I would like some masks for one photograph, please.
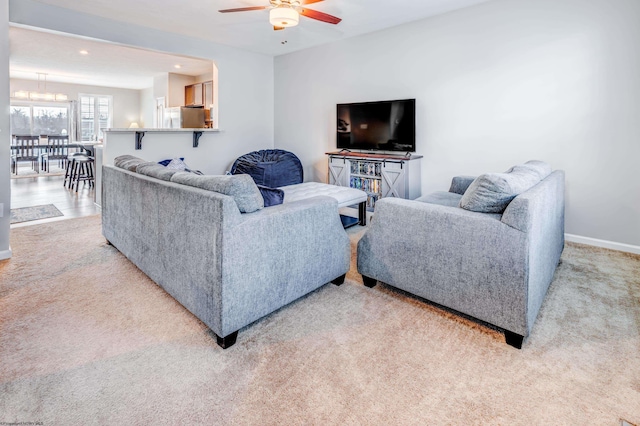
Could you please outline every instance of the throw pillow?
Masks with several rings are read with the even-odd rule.
[[[187,165],[183,162],[184,158],[181,159],[177,158],[173,158],[166,166],[167,170],[168,169],[180,171],[184,171],[187,167]]]
[[[233,197],[237,205],[240,212],[247,213],[253,212],[263,208],[264,202],[259,190],[251,177],[245,174],[228,176],[198,175],[186,172],[177,172],[171,177],[171,181],[177,183],[196,187],[207,190],[216,192]]]
[[[280,189],[276,188],[271,188],[261,185],[257,185],[260,192],[263,198],[264,203],[264,207],[268,207],[278,205],[283,203],[284,197],[284,191]]]
[[[114,166],[134,172],[136,172],[137,166],[143,163],[146,163],[146,160],[130,155],[122,155],[114,158]]]
[[[524,168],[522,169],[514,170],[510,173],[492,173],[484,174],[475,179],[471,184],[460,200],[459,207],[471,211],[487,213],[503,213],[506,208],[513,198],[537,184],[540,180],[537,174],[529,169]]]
[[[159,164],[173,170],[182,171],[193,173],[199,175],[204,175],[200,170],[193,170],[188,167],[184,161],[184,157],[182,157],[178,159],[178,158],[163,160],[157,163]]]
[[[153,162],[139,164],[136,169],[137,173],[152,177],[158,179],[169,181],[174,174],[178,172],[178,170],[172,170]]]
[[[158,164],[159,164],[166,167],[167,166],[174,160],[172,159],[164,159],[166,160],[159,161]],[[183,161],[184,161],[184,157],[180,157],[180,160]]]

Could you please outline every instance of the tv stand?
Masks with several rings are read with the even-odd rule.
[[[421,173],[420,160],[422,156],[409,153],[403,154],[391,154],[376,152],[354,152],[346,150],[325,153],[329,156],[329,183],[331,184],[359,189],[367,192],[367,207],[371,210],[378,199],[385,197],[395,197],[409,199],[418,198],[421,194]]]

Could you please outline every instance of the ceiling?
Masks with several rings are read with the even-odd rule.
[[[97,0],[88,1],[66,0],[35,0],[40,3],[69,9],[79,12],[192,37],[268,55],[275,56],[387,28],[481,3],[489,0],[324,0],[305,7],[342,18],[342,22],[334,25],[301,16],[299,25],[276,32],[268,22],[269,12],[265,10],[231,13],[218,13],[222,9],[269,5],[267,0]],[[158,72],[155,66],[166,67],[165,59],[172,67],[176,60],[171,56],[92,41],[41,33],[12,27],[10,32],[11,48],[11,77],[28,78],[24,75],[18,77],[18,72],[35,73],[38,68],[51,70],[48,80],[55,81],[57,74],[68,76],[77,84],[80,80],[89,82],[95,76],[113,83],[100,85],[120,87],[128,80],[133,87],[134,80],[146,73]],[[91,61],[77,57],[80,49],[90,50]],[[128,60],[122,62],[123,54]],[[171,72],[182,72],[172,68]],[[124,49],[121,55],[119,49]]]
[[[213,61],[172,55],[76,37],[72,37],[46,32],[36,31],[13,26],[9,29],[10,49],[10,78],[38,80],[38,73],[46,73],[46,81],[134,89],[145,89],[153,86],[153,77],[170,72],[194,76],[213,72]],[[80,50],[85,50],[87,55],[80,54]],[[45,76],[41,76],[41,81],[45,80]],[[174,65],[180,65],[179,69]]]

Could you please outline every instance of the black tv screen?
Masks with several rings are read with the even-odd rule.
[[[337,104],[337,149],[347,149],[415,152],[415,99],[342,104]]]

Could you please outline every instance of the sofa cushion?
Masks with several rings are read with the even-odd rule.
[[[137,173],[145,175],[159,179],[169,181],[174,174],[178,172],[178,170],[169,169],[157,163],[153,162],[145,162],[138,165],[136,169]]]
[[[475,179],[471,184],[460,200],[459,207],[472,211],[487,213],[503,213],[506,208],[513,198],[537,184],[540,181],[539,174],[530,168],[522,167],[513,170],[509,173],[492,173],[484,174]]]
[[[264,207],[267,207],[282,204],[284,199],[284,191],[280,189],[276,188],[271,188],[261,185],[257,185],[260,192],[263,198],[264,203]]]
[[[462,195],[456,193],[443,191],[437,191],[432,193],[425,195],[416,199],[416,201],[453,207],[458,207]]]
[[[317,182],[306,182],[298,184],[279,187],[285,193],[284,203],[294,202],[316,196],[328,196],[334,198],[338,203],[338,207],[345,207],[358,204],[367,201],[367,195],[364,191],[354,188],[340,186]]]
[[[248,213],[256,211],[263,208],[264,202],[261,194],[251,176],[245,174],[235,175],[199,175],[187,172],[177,172],[169,179],[173,182],[196,187],[207,190],[216,192],[233,197],[241,213]]]
[[[137,157],[130,155],[122,155],[114,158],[114,166],[133,172],[136,172],[136,169],[139,164],[146,163],[147,161]]]

